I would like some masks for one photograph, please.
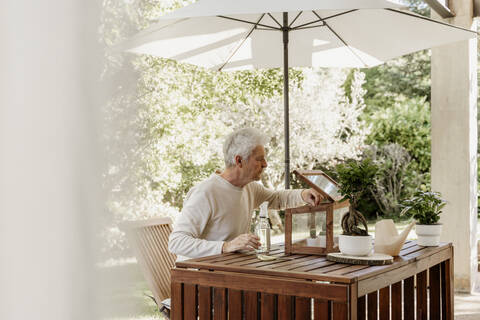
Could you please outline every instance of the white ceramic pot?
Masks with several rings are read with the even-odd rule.
[[[356,256],[364,256],[369,255],[372,251],[372,235],[364,236],[357,236],[339,235],[339,248],[342,254]]]
[[[438,246],[440,241],[440,237],[442,229],[442,224],[426,225],[416,224],[415,229],[418,239],[417,244],[421,246]]]

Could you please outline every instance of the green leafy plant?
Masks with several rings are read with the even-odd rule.
[[[349,212],[342,217],[341,225],[343,230],[343,235],[368,235],[368,229],[366,220],[362,214],[357,210],[360,199],[365,196],[370,194],[375,185],[375,180],[378,170],[377,166],[373,163],[371,159],[367,158],[361,161],[353,160],[347,160],[344,164],[339,164],[336,168],[337,177],[339,185],[339,191],[344,197],[350,201],[350,205]],[[359,228],[359,224],[363,225],[364,229]]]
[[[403,209],[402,209],[401,213],[414,218],[417,222],[417,224],[428,225],[437,224],[440,218],[440,214],[443,208],[446,204],[445,200],[441,198],[441,194],[439,192],[427,191],[417,191],[412,198],[403,201],[401,205]]]

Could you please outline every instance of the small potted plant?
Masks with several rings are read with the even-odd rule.
[[[376,165],[368,158],[361,161],[349,160],[342,164],[338,165],[336,169],[339,186],[339,191],[344,198],[350,200],[350,207],[348,212],[342,217],[341,224],[343,230],[343,234],[339,236],[339,248],[342,254],[348,255],[361,256],[370,254],[372,250],[372,237],[368,233],[368,228],[366,220],[362,214],[357,209],[359,201],[362,197],[371,192],[374,185],[378,169]]]
[[[427,191],[416,191],[412,198],[403,201],[401,205],[403,209],[402,209],[401,213],[414,218],[416,222],[415,230],[418,238],[417,243],[422,246],[438,246],[442,229],[442,224],[438,222],[443,208],[446,204],[445,200],[441,198],[441,194],[439,192]]]

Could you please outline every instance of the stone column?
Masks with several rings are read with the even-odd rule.
[[[477,248],[476,244],[477,216],[477,40],[474,39],[432,49],[431,84],[432,100],[432,157],[431,176],[432,190],[441,192],[448,203],[443,212],[441,218],[443,225],[442,241],[452,241],[454,245],[455,261],[455,290],[470,292],[475,286],[475,278],[477,270]],[[476,30],[476,22],[472,20],[473,12],[472,0],[449,0],[449,7],[455,13],[455,17],[443,21],[466,28]],[[436,14],[432,13],[433,18],[440,19]]]

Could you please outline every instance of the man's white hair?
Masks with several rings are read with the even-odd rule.
[[[231,167],[236,164],[235,159],[237,155],[241,156],[243,160],[248,160],[249,157],[254,149],[258,146],[265,146],[269,139],[268,140],[267,136],[258,130],[253,128],[243,128],[235,131],[227,136],[223,145],[223,150],[225,163],[226,167]]]

